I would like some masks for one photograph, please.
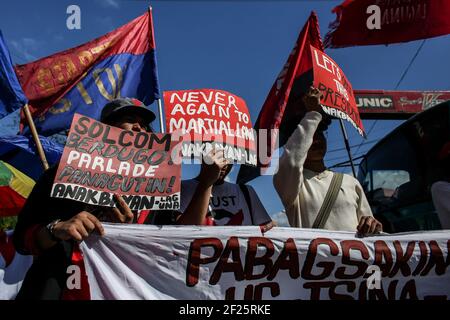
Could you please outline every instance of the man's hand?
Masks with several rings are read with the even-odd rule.
[[[382,224],[372,216],[362,216],[357,227],[357,230],[359,234],[363,236],[368,235],[377,234],[381,232],[382,232]]]
[[[134,219],[134,215],[133,213],[122,197],[123,196],[117,195],[115,193],[114,197],[117,202],[117,208],[113,208],[114,214],[115,212],[115,217],[118,218],[119,223],[126,223],[130,224],[132,223]]]
[[[316,111],[320,113],[324,113],[320,104],[321,94],[319,90],[311,86],[308,91],[303,97],[303,101],[305,105],[305,107],[308,112],[311,111]]]
[[[134,219],[134,214],[126,203],[120,195],[113,194],[116,201],[117,207],[111,207],[113,208],[106,207],[101,209],[100,220],[105,222],[120,223],[129,223],[127,224],[133,223]]]
[[[104,235],[104,231],[103,227],[101,223],[95,216],[88,212],[82,211],[67,221],[62,221],[56,224],[53,230],[53,233],[56,238],[63,240],[68,240],[72,239],[77,241],[81,241],[85,239],[95,230],[102,236]]]
[[[208,187],[213,185],[219,179],[221,171],[228,163],[224,156],[223,150],[213,150],[203,159],[201,170],[199,177],[199,181],[204,187]]]

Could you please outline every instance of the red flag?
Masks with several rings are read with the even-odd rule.
[[[155,98],[159,98],[159,92],[156,71],[155,44],[153,33],[151,10],[128,23],[109,33],[84,44],[23,65],[16,66],[16,72],[25,93],[28,99],[32,115],[37,121],[37,127],[41,134],[50,134],[69,128],[74,113],[77,112],[94,118],[98,118],[101,108],[106,102],[121,96],[132,96],[141,100],[147,104],[152,103]],[[63,106],[57,108],[57,104]],[[24,118],[22,113],[22,124]]]
[[[362,45],[372,45],[405,42],[450,34],[450,0],[420,0],[410,1],[374,0],[347,0],[332,10],[337,16],[336,21],[330,24],[331,31],[325,36],[325,47],[331,47],[335,48]]]
[[[263,105],[255,125],[259,139],[260,135],[257,129],[279,129],[279,145],[283,146],[294,130],[300,119],[298,113],[294,111],[298,104],[298,100],[306,91],[312,83],[313,78],[312,67],[313,69],[311,54],[310,45],[322,51],[323,51],[323,46],[320,34],[318,19],[316,13],[312,11],[310,16],[299,35],[296,44],[290,54],[286,63],[274,83]],[[239,183],[251,180],[259,175],[259,169],[242,166],[237,179]],[[268,160],[270,163],[270,157],[274,147],[276,137],[267,140]],[[261,159],[258,159],[258,166],[263,167],[270,165],[266,162],[261,164]]]

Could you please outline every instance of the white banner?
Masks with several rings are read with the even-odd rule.
[[[27,271],[31,265],[33,260],[32,256],[24,256],[16,252],[12,242],[12,231],[6,231],[6,233],[0,230],[0,300],[11,300],[15,298],[21,286]]]
[[[417,232],[361,238],[356,238],[354,233],[292,228],[274,228],[263,235],[258,227],[219,227],[119,225],[105,224],[105,237],[92,236],[81,245],[89,281],[92,299],[233,299],[237,300],[284,299],[347,299],[370,300],[427,299],[450,299],[449,249],[450,245],[450,231]]]

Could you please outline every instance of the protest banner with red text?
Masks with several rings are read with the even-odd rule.
[[[88,117],[79,114],[75,114],[51,192],[52,197],[71,199],[93,205],[108,206],[115,206],[114,194],[122,195],[131,210],[155,209],[162,210],[174,210],[180,208],[180,187],[181,165],[173,162],[171,158],[174,145],[170,134],[160,134],[130,131],[107,125]]]
[[[262,235],[258,226],[237,227],[159,226],[112,225],[106,224],[104,237],[93,234],[81,244],[92,299],[135,299],[260,300],[276,299],[329,300],[385,300],[450,299],[449,249],[450,245],[450,234],[448,230],[423,232],[416,232],[359,238],[353,232],[291,228],[274,228]]]
[[[313,85],[320,90],[323,96],[321,102],[324,112],[332,116],[348,121],[353,125],[360,135],[364,136],[365,135],[363,126],[356,103],[352,87],[342,70],[335,61],[323,52],[312,46],[310,46],[312,55],[314,79]]]
[[[183,143],[181,153],[184,158],[200,158],[204,156],[214,147],[223,148],[226,158],[236,163],[256,165],[256,149],[255,136],[248,109],[244,100],[238,96],[222,90],[206,89],[196,90],[164,91],[164,98],[166,121],[166,126],[168,131],[183,138]]]

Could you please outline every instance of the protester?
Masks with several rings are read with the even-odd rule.
[[[446,142],[438,154],[439,166],[442,171],[442,178],[438,181],[434,183],[431,188],[432,199],[440,221],[442,229],[450,229],[450,142]]]
[[[202,225],[218,226],[227,225],[259,225],[264,233],[266,231],[273,227],[272,221],[255,191],[251,186],[234,184],[224,180],[232,169],[232,165],[224,158],[223,150],[212,150],[203,160],[200,173],[195,179],[182,181],[181,188],[181,208],[170,217],[167,212],[158,212],[151,223],[159,224]]]
[[[317,228],[332,230],[355,231],[362,235],[374,234],[382,231],[382,224],[374,218],[360,183],[354,177],[344,174],[335,173],[325,168],[324,159],[326,151],[326,140],[324,133],[328,116],[322,110],[320,103],[320,91],[312,87],[302,99],[306,113],[286,144],[284,152],[279,161],[279,167],[277,172],[274,176],[274,185],[284,205],[289,222],[292,227]],[[300,111],[302,106],[298,106]]]
[[[121,197],[116,195],[117,208],[109,208],[89,205],[68,199],[52,198],[50,194],[57,169],[57,165],[45,172],[33,189],[18,217],[18,221],[14,233],[13,240],[17,251],[22,254],[36,256],[33,264],[26,275],[17,299],[71,299],[76,291],[67,289],[66,282],[68,275],[67,266],[74,264],[80,264],[81,256],[76,243],[85,239],[93,232],[103,235],[104,231],[101,221],[128,223],[134,222],[134,215]],[[138,99],[122,98],[111,101],[102,108],[100,121],[106,124],[118,127],[125,130],[140,131],[151,131],[150,123],[155,119],[154,113],[146,108]],[[82,278],[81,290],[87,290],[86,278]]]

